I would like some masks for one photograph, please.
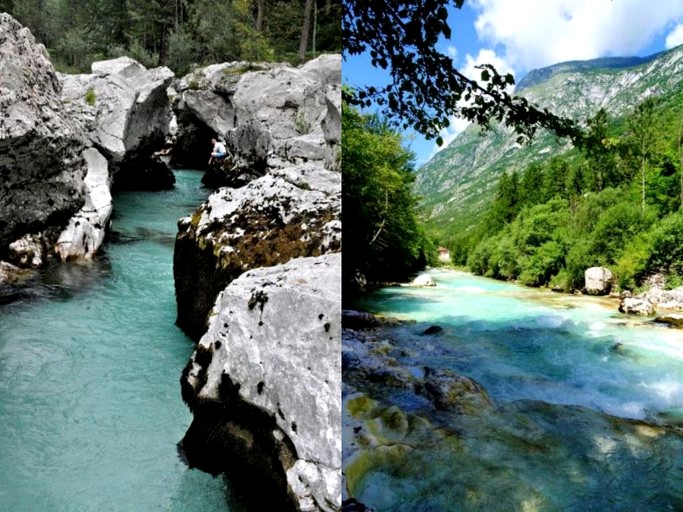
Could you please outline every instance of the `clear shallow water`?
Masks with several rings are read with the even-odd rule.
[[[179,378],[194,346],[174,324],[176,313],[172,270],[173,248],[177,219],[191,213],[210,193],[200,185],[201,172],[176,171],[176,189],[162,192],[128,192],[115,195],[114,232],[102,260],[84,264],[60,265],[47,270],[39,283],[24,299],[0,306],[0,510],[90,511],[125,511],[144,510],[195,511],[243,510],[236,503],[225,480],[186,467],[178,458],[176,445],[191,422],[191,415],[180,397]]]
[[[352,463],[358,477],[353,494],[378,511],[428,510],[537,511],[593,510],[654,511],[683,510],[683,331],[660,327],[618,314],[614,301],[560,295],[462,274],[435,274],[435,289],[388,288],[367,297],[358,307],[419,322],[393,330],[394,342],[402,351],[401,364],[418,370],[424,366],[451,369],[481,382],[495,404],[491,411],[472,416],[425,413],[424,404],[398,389],[370,387],[365,391],[385,405],[353,414],[382,447],[361,450]],[[432,323],[445,328],[439,336],[420,336]],[[405,418],[397,420],[394,406],[398,406]],[[345,398],[347,406],[357,396]]]

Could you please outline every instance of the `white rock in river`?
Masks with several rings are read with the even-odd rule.
[[[590,267],[585,272],[585,289],[588,294],[593,295],[605,295],[610,292],[614,279],[612,272],[608,269],[604,267]]]
[[[411,286],[426,287],[436,286],[436,284],[432,278],[429,274],[421,274],[412,281]]]
[[[286,436],[295,447],[296,459],[294,463],[283,468],[290,490],[296,498],[299,510],[334,511],[341,509],[341,308],[341,254],[337,253],[313,258],[299,258],[279,266],[251,270],[235,280],[219,295],[209,329],[201,340],[184,384],[190,386],[196,419],[198,409],[211,408],[211,403],[221,402],[225,396],[222,392],[227,374],[233,389],[237,389],[240,399],[271,415],[279,428],[272,436]],[[235,404],[225,403],[228,412]],[[210,360],[201,364],[210,352]]]

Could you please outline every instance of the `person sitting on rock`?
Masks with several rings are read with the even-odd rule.
[[[213,145],[213,149],[208,164],[210,165],[214,159],[221,160],[226,157],[226,150],[225,145],[221,142],[217,141],[216,139],[212,139],[211,141]]]

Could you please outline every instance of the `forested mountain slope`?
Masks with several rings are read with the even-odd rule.
[[[438,234],[453,234],[471,227],[484,213],[494,194],[497,183],[502,173],[522,170],[531,162],[542,161],[571,148],[567,141],[557,139],[548,133],[539,133],[532,145],[520,146],[511,130],[499,125],[482,135],[480,128],[472,125],[422,167],[417,174],[415,189],[420,196],[431,228]],[[612,58],[562,63],[531,72],[519,84],[517,93],[559,115],[570,117],[584,122],[603,107],[612,117],[622,117],[645,98],[653,95],[666,97],[676,93],[683,84],[683,46],[645,58]]]

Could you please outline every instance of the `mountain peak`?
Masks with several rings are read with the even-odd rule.
[[[658,58],[670,50],[665,51],[644,57],[630,56],[632,57],[605,57],[588,60],[579,60],[567,61],[532,70],[521,79],[517,85],[516,90],[518,93],[523,90],[543,82],[560,73],[577,72],[584,72],[594,70],[620,70],[637,66],[650,62]]]

